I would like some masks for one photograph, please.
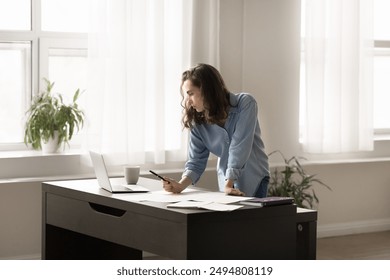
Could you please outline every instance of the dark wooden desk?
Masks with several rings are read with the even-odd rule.
[[[297,241],[297,214],[295,205],[262,208],[254,207],[244,207],[231,212],[219,212],[204,210],[174,209],[166,207],[166,203],[146,202],[132,202],[125,199],[131,194],[112,194],[98,188],[96,180],[72,180],[68,181],[47,182],[42,184],[43,204],[42,259],[142,259],[142,250],[173,259],[297,259],[296,245]],[[141,178],[139,183],[153,190],[161,190],[161,183],[156,180]]]
[[[315,210],[301,208],[297,208],[296,224],[297,228],[297,259],[316,259],[316,254],[317,232],[317,211]]]

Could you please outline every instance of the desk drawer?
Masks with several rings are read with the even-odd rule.
[[[106,205],[102,205],[48,193],[46,193],[46,224],[52,225],[119,244],[137,249],[150,250],[157,253],[161,250],[165,251],[167,246],[172,246],[172,241],[167,238],[164,232],[176,233],[181,232],[186,230],[186,226],[182,224],[160,219],[153,217],[135,213],[130,210],[114,208]],[[186,243],[186,239],[181,237],[187,234],[179,234],[174,238],[176,246],[181,246]]]
[[[69,198],[48,193],[46,199],[46,223],[59,227],[100,238],[105,237],[110,237],[114,238],[124,230],[120,226],[126,212],[125,210],[119,209],[91,203],[84,201]]]

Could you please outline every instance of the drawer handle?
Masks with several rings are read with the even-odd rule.
[[[107,206],[102,205],[90,202],[89,203],[90,207],[96,211],[102,213],[113,216],[118,217],[122,217],[126,212],[126,210],[124,210]]]

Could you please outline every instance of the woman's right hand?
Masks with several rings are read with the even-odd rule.
[[[165,191],[178,194],[179,193],[180,193],[187,187],[185,186],[171,178],[165,177],[164,176],[164,180],[162,180],[163,184],[163,187]],[[164,181],[165,180],[167,181]]]

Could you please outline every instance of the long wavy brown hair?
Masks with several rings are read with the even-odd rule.
[[[185,128],[192,128],[196,124],[207,124],[205,123],[223,125],[228,115],[230,104],[229,92],[221,75],[217,69],[210,65],[206,64],[199,64],[194,67],[184,72],[183,71],[180,89],[182,100],[181,104],[183,108],[183,112],[182,123]],[[182,89],[183,83],[188,80],[190,80],[192,84],[200,89],[203,100],[205,110],[202,112],[198,112],[186,103],[185,94]]]

